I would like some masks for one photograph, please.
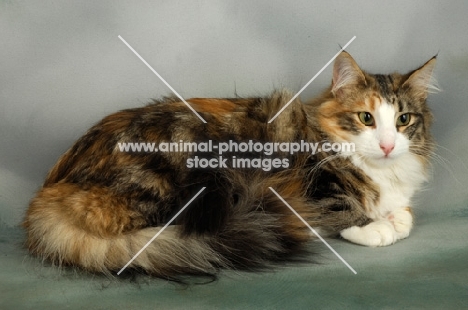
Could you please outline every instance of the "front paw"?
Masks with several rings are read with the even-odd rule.
[[[404,208],[400,208],[393,211],[389,214],[387,218],[393,225],[395,229],[398,239],[403,239],[408,237],[413,226],[413,218],[412,211],[410,207],[406,207]]]
[[[341,232],[341,236],[345,239],[357,244],[373,247],[383,246],[387,246],[392,244],[397,241],[397,235],[395,229],[393,225],[390,221],[386,220],[382,220],[374,222],[362,227],[355,226],[345,229]]]

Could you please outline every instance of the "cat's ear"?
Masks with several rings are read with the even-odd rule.
[[[426,99],[428,93],[440,91],[436,81],[433,76],[433,72],[436,62],[436,56],[434,56],[421,67],[409,73],[407,78],[401,87],[408,87],[410,91],[414,96],[419,98]]]
[[[360,84],[366,84],[365,75],[351,56],[346,52],[344,51],[339,54],[334,63],[333,71],[332,86],[331,92],[338,98],[344,95],[346,91]]]

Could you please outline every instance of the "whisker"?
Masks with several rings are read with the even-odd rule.
[[[421,150],[426,152],[424,155],[430,158],[433,162],[438,164],[449,173],[452,178],[460,185],[462,185],[461,181],[456,177],[455,170],[453,163],[446,158],[439,154],[434,150],[439,149],[443,149],[451,153],[462,165],[465,171],[468,171],[467,167],[461,159],[453,151],[434,142],[423,144],[414,144],[410,146],[410,151],[421,151]],[[433,164],[430,162],[431,166]]]

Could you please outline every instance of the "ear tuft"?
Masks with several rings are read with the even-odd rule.
[[[414,95],[422,98],[426,98],[428,93],[434,93],[440,91],[440,89],[437,82],[433,76],[433,72],[436,62],[436,55],[420,67],[412,72],[411,72],[409,76],[402,86],[406,86],[410,88]]]
[[[343,90],[349,87],[355,86],[361,83],[365,83],[366,82],[364,74],[349,53],[342,51],[336,59],[334,65],[333,70],[332,89],[332,93],[336,96],[340,96]]]

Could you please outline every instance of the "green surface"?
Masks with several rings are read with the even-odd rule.
[[[462,309],[468,306],[468,225],[468,206],[437,214],[426,214],[420,218],[410,238],[389,247],[372,249],[351,244],[341,240],[329,240],[330,245],[359,273],[355,275],[324,246],[319,264],[295,265],[276,269],[271,272],[253,273],[226,271],[221,273],[218,281],[203,285],[191,285],[187,287],[161,280],[142,276],[136,281],[113,279],[45,266],[39,260],[29,257],[21,247],[22,233],[20,229],[2,228],[0,242],[1,251],[0,264],[0,309],[244,309],[344,309]]]

